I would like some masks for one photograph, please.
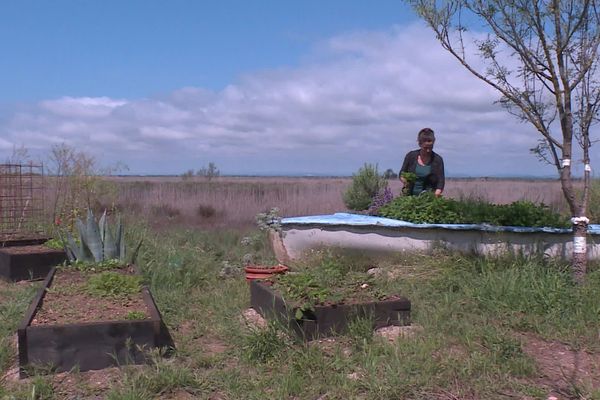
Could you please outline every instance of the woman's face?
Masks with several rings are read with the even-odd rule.
[[[419,145],[422,151],[425,151],[426,153],[430,153],[432,152],[435,140],[433,139],[422,139],[419,143]]]

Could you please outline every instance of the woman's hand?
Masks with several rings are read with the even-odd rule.
[[[442,195],[442,190],[440,189],[436,189],[434,194],[435,194],[436,197],[441,197]]]

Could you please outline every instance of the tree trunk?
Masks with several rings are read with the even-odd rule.
[[[584,221],[578,221],[573,224],[573,230],[574,234],[573,241],[572,278],[578,285],[584,284],[587,266],[587,233],[588,223]]]

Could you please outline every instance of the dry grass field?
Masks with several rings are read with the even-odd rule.
[[[283,216],[316,215],[347,211],[342,199],[342,194],[351,182],[351,178],[236,177],[220,177],[209,182],[201,178],[182,179],[178,177],[115,177],[111,179],[117,186],[114,197],[102,199],[96,208],[110,208],[113,204],[122,211],[145,216],[159,224],[211,227],[243,227],[252,225],[256,214],[277,206]],[[452,198],[480,198],[495,203],[508,203],[519,200],[528,200],[538,203],[542,202],[557,210],[566,210],[558,180],[517,180],[482,178],[467,179],[447,179],[445,195]],[[401,183],[395,180],[389,183],[394,195],[400,194]]]

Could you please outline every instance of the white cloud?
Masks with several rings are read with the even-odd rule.
[[[130,164],[132,172],[151,173],[176,173],[214,161],[225,173],[351,173],[365,162],[377,162],[383,168],[398,168],[405,153],[416,146],[416,134],[421,127],[430,126],[437,132],[437,149],[444,156],[449,174],[497,175],[518,174],[552,174],[553,170],[540,164],[527,151],[536,144],[537,134],[527,125],[518,123],[494,103],[497,97],[493,90],[472,76],[444,51],[427,29],[418,25],[392,28],[386,32],[357,32],[332,38],[316,47],[310,63],[293,68],[283,68],[250,73],[218,92],[188,86],[158,98],[128,99],[69,97],[43,101],[14,113],[6,122],[0,123],[0,151],[21,143],[42,150],[62,141],[90,152],[98,158]]]

